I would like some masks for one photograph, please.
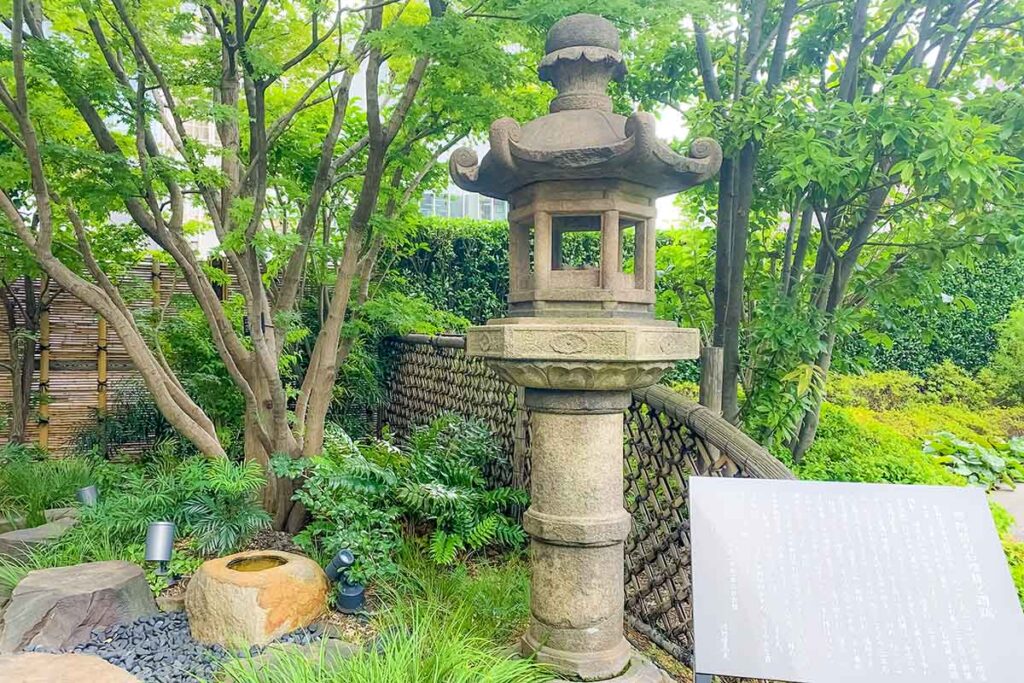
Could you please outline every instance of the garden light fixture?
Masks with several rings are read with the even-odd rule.
[[[364,585],[352,582],[348,579],[348,571],[354,565],[355,557],[350,549],[342,549],[334,557],[324,570],[330,581],[340,583],[336,605],[338,610],[343,613],[350,614],[356,613],[363,608],[365,600]]]
[[[96,485],[90,485],[78,489],[76,492],[76,500],[84,506],[92,507],[96,505],[98,501],[98,490]]]
[[[145,551],[145,561],[150,562],[158,562],[156,574],[162,577],[168,573],[168,565],[173,554],[174,532],[175,526],[172,522],[164,521],[150,523],[147,532]]]

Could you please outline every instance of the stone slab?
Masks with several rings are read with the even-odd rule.
[[[58,539],[77,523],[77,519],[70,517],[63,517],[54,521],[35,527],[15,530],[0,534],[0,557],[21,561],[27,558],[35,548]]]
[[[106,662],[98,657],[88,655],[66,654],[22,653],[24,654],[0,656],[0,681],[10,683],[138,683],[138,679],[122,669]]]
[[[843,683],[934,683],[938,681],[1011,682],[1024,678],[1024,618],[984,493],[980,488],[894,485],[692,477],[690,483],[695,664],[699,673],[774,680]]]

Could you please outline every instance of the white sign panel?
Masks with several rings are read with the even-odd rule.
[[[704,673],[807,683],[1024,683],[1024,618],[983,490],[975,488],[912,486],[694,477],[690,479],[695,669]]]

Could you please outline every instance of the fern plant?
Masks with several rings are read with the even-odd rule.
[[[226,459],[200,461],[206,477],[199,489],[183,506],[182,515],[193,538],[195,550],[204,555],[220,555],[236,550],[257,531],[268,527],[271,521],[267,512],[260,507],[257,496],[265,481],[261,467],[255,461],[235,464]]]
[[[521,526],[508,515],[514,507],[527,504],[527,496],[523,490],[505,487],[488,489],[484,468],[502,456],[485,425],[450,414],[443,415],[427,426],[415,429],[409,439],[410,470],[398,486],[396,494],[408,513],[418,522],[434,526],[429,541],[431,557],[437,564],[450,564],[464,551],[478,551],[490,545],[516,547],[524,543],[525,535]]]
[[[282,455],[271,459],[276,474],[304,481],[294,497],[310,511],[313,520],[295,539],[307,552],[325,559],[344,547],[352,549],[358,561],[351,574],[358,579],[382,578],[398,571],[392,557],[401,545],[403,522],[408,529],[428,529],[430,555],[437,564],[451,564],[460,554],[492,546],[517,547],[525,541],[525,533],[509,512],[527,502],[525,491],[509,488],[488,489],[484,469],[502,456],[485,426],[449,414],[413,431],[404,450],[385,440],[354,441],[336,426],[327,430],[323,454],[299,461]]]

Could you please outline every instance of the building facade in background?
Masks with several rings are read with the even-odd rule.
[[[424,192],[420,202],[420,213],[425,216],[433,216],[449,218],[467,218],[481,220],[506,220],[508,213],[508,205],[506,201],[491,198],[475,193],[469,193],[450,183],[444,191],[438,192],[428,190]]]

